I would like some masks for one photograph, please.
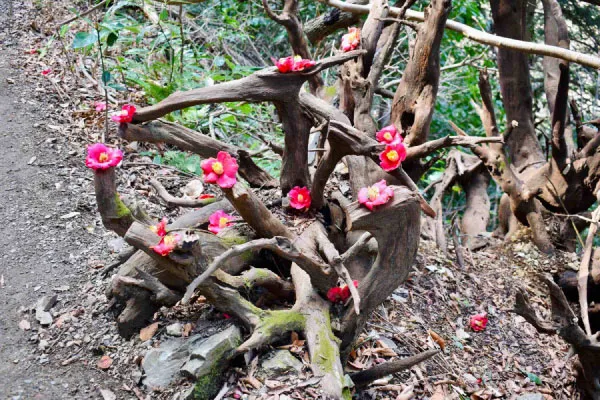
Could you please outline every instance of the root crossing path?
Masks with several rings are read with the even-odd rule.
[[[30,311],[41,297],[56,295],[58,300],[52,311],[77,307],[74,290],[80,291],[79,281],[83,278],[90,249],[101,246],[101,239],[83,232],[81,220],[92,219],[85,211],[75,214],[78,200],[71,190],[67,156],[60,151],[60,143],[65,139],[60,137],[60,132],[49,132],[48,127],[46,104],[34,98],[35,87],[23,73],[17,57],[23,52],[18,43],[19,23],[8,24],[11,12],[8,0],[0,0],[0,223],[2,227],[0,237],[0,399],[44,400],[65,399],[101,399],[98,384],[107,386],[111,380],[107,373],[98,371],[95,365],[85,365],[77,360],[79,347],[73,346],[72,352],[74,359],[63,366],[55,360],[53,348],[66,345],[60,335],[40,326],[35,318],[35,312]],[[40,343],[40,332],[48,331],[46,342]],[[31,327],[28,331],[19,326],[21,321],[27,321]],[[40,351],[40,346],[47,346],[46,351]]]

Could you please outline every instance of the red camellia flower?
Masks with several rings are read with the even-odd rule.
[[[222,210],[218,210],[209,217],[209,225],[208,230],[216,234],[217,234],[223,229],[234,224],[230,221],[232,220],[232,216],[226,213]]]
[[[133,117],[136,111],[136,107],[133,105],[127,104],[122,107],[122,110],[112,115],[111,118],[114,121],[118,123],[131,123],[133,119]]]
[[[488,322],[487,313],[483,313],[477,314],[470,317],[470,327],[475,331],[482,331],[485,329]]]
[[[341,47],[343,52],[347,52],[356,49],[360,44],[360,34],[361,32],[359,28],[353,27],[348,28],[348,33],[342,36]]]
[[[302,71],[311,68],[316,64],[314,60],[302,59],[301,56],[289,56],[287,57],[278,59],[272,58],[273,62],[281,73],[294,72]]]
[[[87,156],[85,162],[86,166],[94,170],[105,170],[118,165],[121,161],[123,157],[123,154],[121,150],[116,148],[110,148],[100,142],[87,147]]]
[[[328,300],[334,303],[338,302],[342,302],[342,288],[336,286],[332,288],[327,292],[327,296]]]
[[[97,101],[93,103],[96,111],[99,112],[105,111],[107,107],[106,103],[101,101]]]
[[[391,144],[402,143],[403,139],[401,135],[399,135],[394,125],[390,125],[383,128],[378,132],[376,134],[376,139],[381,143]]]
[[[198,199],[202,200],[206,199],[210,199],[215,198],[215,196],[211,194],[203,194],[199,196]]]
[[[388,202],[391,197],[393,197],[394,193],[393,189],[387,186],[386,180],[382,180],[369,187],[361,188],[358,194],[358,199],[359,203],[371,210],[376,206],[384,204]]]
[[[176,248],[177,244],[180,240],[180,235],[175,233],[166,235],[162,238],[158,245],[150,247],[153,251],[162,256],[166,256],[172,252]]]
[[[230,188],[237,182],[236,175],[238,168],[237,160],[226,152],[221,151],[217,153],[217,158],[212,158],[202,161],[201,165],[204,175],[204,183],[216,183],[222,188]]]
[[[30,54],[36,54],[38,50],[34,48],[32,49],[26,50],[25,53]]]
[[[288,57],[277,59],[273,58],[273,61],[275,65],[281,73],[286,73],[292,71],[292,69],[294,65],[294,59],[293,55]]]
[[[348,299],[350,298],[351,294],[348,285],[344,285],[341,289],[341,298],[342,302],[344,302]],[[354,287],[358,288],[358,282],[357,280],[353,280]]]
[[[405,160],[406,156],[406,149],[403,143],[394,143],[396,144],[387,145],[384,151],[379,155],[380,161],[380,166],[386,171],[391,171],[399,167],[401,162]]]
[[[151,230],[159,236],[162,237],[166,236],[167,232],[166,230],[166,226],[169,220],[165,217],[163,217],[159,223],[157,225],[150,227]]]
[[[52,69],[51,68],[47,68],[43,70],[42,69],[41,73],[44,77],[45,76],[49,75],[52,71]]]
[[[301,210],[305,210],[309,208],[311,204],[311,198],[310,191],[305,187],[301,188],[297,186],[292,188],[288,194],[288,197],[290,201],[290,206],[296,209]]]

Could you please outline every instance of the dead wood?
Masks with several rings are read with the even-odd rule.
[[[351,374],[350,377],[357,388],[362,388],[377,379],[412,368],[413,366],[422,362],[434,356],[441,351],[437,349],[436,349],[423,352],[416,355],[393,361],[383,363],[366,370]]]
[[[94,185],[98,209],[105,227],[123,237],[134,221],[131,210],[124,204],[119,195],[116,188],[115,168],[110,168],[104,171],[95,171],[94,176]]]
[[[307,37],[311,44],[316,44],[329,35],[339,29],[346,28],[359,22],[361,17],[358,14],[350,12],[343,12],[336,8],[334,8],[309,21],[304,26],[304,30]],[[349,0],[348,3],[359,4],[367,4],[369,0]]]
[[[236,146],[224,143],[209,137],[198,132],[177,124],[162,120],[148,122],[142,125],[126,124],[120,125],[119,132],[122,138],[129,141],[137,141],[153,143],[166,143],[197,154],[203,158],[215,157],[219,151],[225,151],[237,158],[239,166],[239,173],[252,187],[278,187],[277,181],[261,168],[254,163],[248,152]]]
[[[420,233],[418,196],[409,189],[402,187],[395,187],[393,200],[376,210],[370,211],[356,202],[352,203],[345,208],[348,230],[368,231],[376,239],[378,247],[378,255],[373,265],[366,276],[361,280],[358,289],[361,300],[360,315],[356,315],[354,308],[348,308],[342,320],[341,339],[344,352],[351,345],[372,311],[392,293],[407,277],[417,251]]]
[[[180,198],[174,196],[170,194],[162,184],[156,179],[152,178],[150,181],[151,186],[155,189],[158,196],[166,203],[167,207],[190,207],[195,208],[204,206],[215,202],[215,198],[202,199]]]

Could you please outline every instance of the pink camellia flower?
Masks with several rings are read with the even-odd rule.
[[[358,195],[358,199],[359,203],[371,210],[376,206],[384,204],[388,202],[391,197],[393,197],[394,193],[393,189],[390,187],[388,187],[385,180],[381,180],[372,186],[363,188],[359,191]]]
[[[354,50],[360,45],[360,34],[361,32],[359,28],[353,27],[348,27],[348,33],[342,36],[341,47],[342,51],[346,52]]]
[[[344,285],[341,289],[341,298],[342,302],[346,302],[347,299],[350,298],[351,294],[348,285]],[[358,282],[357,280],[353,280],[354,287],[358,288]]]
[[[222,188],[230,188],[237,182],[236,175],[238,168],[237,160],[228,153],[223,151],[219,151],[216,158],[210,158],[201,162],[201,167],[204,174],[204,183],[216,183]]]
[[[112,115],[111,118],[114,121],[118,123],[131,123],[133,119],[133,117],[136,111],[136,107],[134,105],[126,104],[122,107],[122,110]]]
[[[296,209],[301,210],[305,210],[309,208],[311,204],[311,198],[310,191],[305,187],[299,188],[301,187],[297,186],[289,190],[288,197],[290,201],[290,206]]]
[[[172,233],[167,235],[162,238],[158,245],[150,247],[153,251],[162,256],[166,256],[172,252],[176,247],[181,238],[179,234]]]
[[[226,213],[222,210],[218,210],[212,214],[209,218],[209,225],[208,229],[213,233],[217,234],[223,229],[234,224],[230,221],[232,221],[232,216]]]
[[[401,135],[397,132],[395,125],[390,125],[383,128],[378,132],[376,134],[376,138],[380,143],[391,144],[402,143],[403,139]]]
[[[384,151],[379,155],[380,161],[380,166],[386,171],[391,171],[398,168],[401,162],[405,160],[406,156],[406,149],[403,143],[394,143],[396,144],[387,145]]]
[[[474,331],[483,331],[486,327],[488,322],[487,313],[483,313],[477,314],[470,317],[470,326],[473,330]]]
[[[277,59],[272,59],[274,63],[278,69],[280,73],[296,72],[311,68],[316,64],[316,62],[308,59],[304,59],[300,56],[288,56],[288,57]]]
[[[162,237],[166,236],[167,232],[166,230],[166,226],[169,220],[165,217],[163,217],[160,222],[156,225],[155,226],[151,226],[150,229],[159,236]]]
[[[35,54],[39,51],[37,49],[33,48],[32,49],[26,50],[25,53],[30,54]]]
[[[101,101],[97,101],[93,103],[96,111],[99,112],[105,111],[107,107],[106,103]]]
[[[335,286],[328,290],[327,295],[328,300],[334,303],[341,302],[342,302],[342,288]]]
[[[117,148],[110,148],[102,143],[97,143],[87,147],[87,156],[85,162],[86,166],[94,170],[106,170],[119,164],[123,158],[123,154],[121,150]]]
[[[43,70],[42,69],[41,73],[44,77],[45,76],[49,75],[52,71],[52,69],[51,68],[47,68]]]
[[[281,73],[286,73],[292,71],[292,69],[294,65],[294,59],[293,55],[288,57],[278,59],[272,58],[273,61],[275,65]]]

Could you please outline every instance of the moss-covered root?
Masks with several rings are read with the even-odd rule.
[[[284,310],[264,311],[259,315],[260,322],[254,328],[252,335],[241,345],[237,349],[237,353],[243,353],[252,349],[260,347],[280,338],[289,331],[304,331],[306,322],[304,316],[300,311],[293,310]]]

